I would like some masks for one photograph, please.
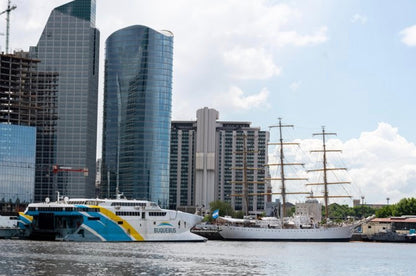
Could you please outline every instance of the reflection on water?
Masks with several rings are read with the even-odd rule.
[[[358,274],[362,275],[409,274],[413,272],[412,264],[416,256],[415,244],[347,243],[296,243],[274,242],[237,242],[209,241],[205,243],[83,243],[0,240],[0,275],[165,275],[216,275],[220,274],[233,275],[344,275]]]

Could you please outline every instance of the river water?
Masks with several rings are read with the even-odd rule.
[[[205,243],[85,243],[59,242],[48,242],[13,240],[0,240],[0,275],[146,275],[309,275],[415,275],[416,244],[378,243],[351,242],[347,243],[339,243],[267,242],[243,242],[209,241]]]

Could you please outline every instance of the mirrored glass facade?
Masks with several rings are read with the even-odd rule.
[[[106,40],[103,134],[102,165],[101,194],[105,197],[114,197],[117,185],[127,198],[145,199],[154,201],[164,207],[168,207],[169,191],[169,160],[172,80],[173,36],[169,31],[159,32],[144,26],[134,25],[115,32]]]
[[[18,202],[23,203],[28,203],[33,201],[35,176],[36,128],[34,127],[4,124],[0,124],[0,202],[10,202],[14,203]]]
[[[57,190],[63,195],[74,197],[95,197],[96,148],[97,130],[98,69],[99,51],[99,32],[95,27],[95,0],[76,0],[53,9],[36,47],[31,47],[30,52],[31,57],[41,60],[37,70],[45,72],[55,72],[59,74],[59,79],[57,89],[57,108],[56,139],[51,146],[56,148],[56,155],[54,164],[39,164],[38,168],[42,170],[50,170],[53,165],[57,165],[77,169],[88,169],[88,176],[78,172],[64,171],[59,172],[55,175],[43,178],[37,178],[36,186],[37,192],[37,200],[43,200],[47,196],[54,199]],[[46,183],[53,177],[53,188],[49,189],[50,184]]]

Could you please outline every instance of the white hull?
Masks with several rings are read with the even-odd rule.
[[[147,241],[206,241],[206,239],[190,232],[191,228],[203,219],[199,216],[179,211],[162,209],[153,202],[136,200],[118,199],[67,199],[63,202],[47,203],[33,203],[29,205],[27,210],[23,215],[31,219],[30,225],[31,233],[30,238],[35,239],[86,242],[108,241],[112,242]]]
[[[270,240],[291,241],[349,241],[353,233],[354,226],[332,227],[327,228],[325,227],[309,229],[280,229],[253,227],[248,227],[224,225],[220,227],[220,235],[226,240],[253,240],[266,241]]]

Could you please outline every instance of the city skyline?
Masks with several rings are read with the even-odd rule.
[[[415,69],[412,63],[416,54],[416,19],[412,12],[416,7],[416,2],[403,0],[399,4],[374,1],[331,1],[327,0],[293,1],[210,1],[176,1],[123,1],[115,5],[110,2],[101,1],[97,2],[97,26],[102,32],[101,57],[103,61],[103,42],[111,32],[126,26],[136,24],[146,25],[158,30],[169,29],[175,34],[173,105],[173,120],[194,120],[194,111],[205,106],[217,109],[225,120],[249,121],[263,129],[276,123],[278,117],[283,117],[284,121],[295,125],[295,130],[287,139],[301,138],[306,148],[317,140],[312,138],[312,133],[319,131],[324,124],[329,132],[338,132],[338,138],[332,141],[344,150],[344,157],[354,183],[369,202],[384,203],[389,196],[391,204],[404,197],[414,196],[416,192],[416,131],[413,127],[413,95]],[[30,1],[14,0],[18,8],[11,12],[10,49],[27,49],[29,45],[34,45],[52,8],[70,1]],[[100,93],[102,96],[103,72],[100,68]],[[1,1],[1,6],[5,7],[7,2]]]

